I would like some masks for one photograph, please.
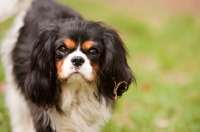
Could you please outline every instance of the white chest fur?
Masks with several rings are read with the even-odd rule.
[[[60,114],[54,109],[49,110],[50,112],[48,113],[50,117],[51,123],[51,127],[58,131],[59,132],[99,132],[100,130],[100,126],[104,125],[104,124],[111,116],[111,106],[109,106],[106,102],[104,98],[103,98],[101,104],[95,96],[97,89],[95,85],[86,83],[82,78],[78,79],[78,81],[76,76],[76,80],[71,79],[62,85],[62,102],[61,109],[65,112],[61,114]]]

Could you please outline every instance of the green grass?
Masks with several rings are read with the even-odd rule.
[[[188,14],[174,14],[163,22],[162,26],[157,27],[144,20],[137,19],[128,14],[123,11],[117,11],[112,7],[101,3],[97,1],[87,0],[80,1],[78,0],[69,0],[66,2],[63,0],[59,0],[63,3],[69,5],[78,11],[87,19],[105,22],[118,30],[127,47],[129,54],[129,63],[137,78],[137,85],[131,85],[130,89],[117,101],[116,108],[111,119],[105,127],[103,127],[103,132],[196,132],[200,131],[200,80],[200,50],[200,22],[195,16]],[[10,131],[9,121],[3,101],[3,96],[0,94],[0,132],[6,132]],[[0,24],[0,40],[5,35],[5,31],[10,26],[10,21],[8,21]],[[2,67],[0,64],[0,82],[3,78]]]

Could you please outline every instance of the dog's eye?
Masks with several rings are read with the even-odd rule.
[[[58,48],[59,52],[64,53],[68,50],[67,49],[65,46],[61,46]]]
[[[99,50],[96,48],[91,48],[89,51],[90,56],[91,55],[95,55],[99,54]]]

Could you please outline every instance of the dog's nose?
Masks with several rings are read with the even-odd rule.
[[[72,58],[71,61],[74,66],[78,67],[82,65],[85,61],[83,57],[79,56],[76,56]]]

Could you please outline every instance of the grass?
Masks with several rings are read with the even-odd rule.
[[[81,1],[77,0],[67,0],[69,1],[60,0],[61,3],[66,4],[66,3],[81,13],[87,19],[99,21],[103,21],[107,23],[118,30],[127,47],[129,54],[129,64],[137,77],[137,85],[131,85],[130,89],[117,101],[116,108],[111,119],[105,127],[104,126],[102,132],[183,132],[196,132],[200,131],[200,116],[199,112],[200,108],[200,68],[200,21],[194,16],[190,14],[174,14],[166,19],[161,26],[157,27],[144,20],[135,18],[123,11],[117,10],[110,6],[104,4],[98,1],[86,0]],[[10,130],[9,119],[3,102],[3,95],[0,95],[0,132],[9,132]],[[0,24],[0,40],[2,39],[12,20],[9,20]],[[0,81],[2,81],[4,76],[1,64],[0,67]]]

